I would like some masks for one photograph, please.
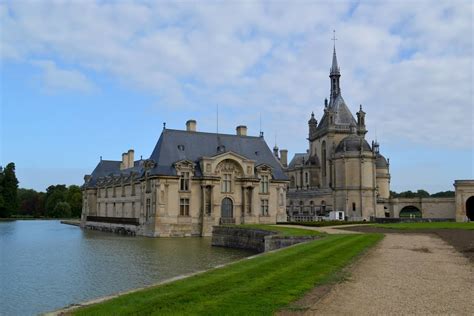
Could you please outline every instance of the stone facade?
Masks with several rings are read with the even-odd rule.
[[[456,193],[455,200],[455,213],[456,221],[474,221],[474,180],[456,180],[454,184]]]
[[[365,119],[366,114],[361,105],[355,119],[341,95],[340,80],[341,75],[334,48],[332,64],[330,71],[330,99],[324,101],[323,114],[319,124],[313,112],[308,122],[308,150],[304,153],[297,153],[287,166],[286,161],[286,150],[280,158],[290,182],[287,194],[287,214],[290,221],[302,221],[317,220],[327,216],[332,211],[344,212],[346,220],[369,220],[373,218],[399,218],[403,217],[433,219],[455,219],[459,221],[474,220],[474,180],[459,180],[455,182],[456,198],[416,198],[412,199],[400,198],[390,199],[390,179],[389,160],[382,155],[377,141],[372,141],[371,146],[365,139],[366,130]],[[275,145],[274,154],[278,159],[278,149]]]
[[[286,220],[286,189],[288,182],[280,164],[273,155],[262,137],[247,136],[245,126],[237,127],[237,135],[228,135],[196,132],[196,121],[188,121],[186,131],[164,130],[150,159],[134,161],[130,157],[131,151],[122,155],[122,161],[101,161],[91,175],[85,177],[82,222],[86,226],[134,225],[136,234],[148,236],[211,236],[213,225],[228,224],[255,223],[272,224]]]
[[[387,207],[383,205],[389,201],[390,183],[389,163],[379,151],[379,144],[373,141],[371,147],[364,138],[367,131],[365,123],[365,113],[360,105],[356,120],[342,97],[340,85],[340,71],[337,61],[336,52],[334,48],[332,65],[330,71],[330,100],[324,100],[324,113],[319,124],[313,112],[308,123],[309,131],[308,135],[309,147],[306,153],[296,154],[285,170],[290,180],[290,184],[287,196],[289,217],[308,217],[325,216],[331,211],[344,212],[346,218],[350,220],[368,220],[372,217],[385,216]]]

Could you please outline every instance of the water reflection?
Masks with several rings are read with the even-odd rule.
[[[141,237],[128,237],[94,231],[84,231],[76,227],[61,224],[57,221],[15,221],[13,222],[0,222],[0,297],[2,301],[0,305],[0,315],[28,315],[53,310],[74,303],[150,284],[182,274],[207,269],[213,266],[236,260],[252,254],[246,251],[210,247],[210,238],[162,238],[156,239]]]

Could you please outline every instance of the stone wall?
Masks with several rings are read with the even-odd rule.
[[[258,252],[264,252],[286,247],[295,244],[312,240],[320,237],[318,236],[281,236],[274,232],[256,229],[238,227],[224,226],[214,226],[212,236],[212,246],[216,246],[232,248],[246,249]]]

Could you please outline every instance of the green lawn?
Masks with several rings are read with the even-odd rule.
[[[269,315],[299,298],[315,286],[337,280],[338,272],[366,249],[377,243],[384,236],[380,234],[361,234],[359,235],[330,235],[324,238],[271,253],[264,254],[248,260],[244,260],[185,279],[121,296],[106,302],[77,310],[74,314],[81,315],[246,315]]]
[[[467,223],[461,222],[421,222],[419,223],[403,223],[377,224],[373,224],[373,226],[377,227],[395,229],[463,229],[474,230],[474,222]]]
[[[258,224],[245,224],[243,225],[236,225],[238,226],[233,225],[232,227],[239,227],[244,228],[257,229],[269,231],[278,232],[279,235],[286,236],[311,236],[320,235],[323,233],[312,230],[297,228],[292,228],[276,226],[272,225]]]
[[[347,225],[362,224],[368,224],[371,222],[363,221],[342,221],[332,220],[330,221],[320,221],[300,222],[296,222],[280,223],[278,224],[287,225],[296,225],[305,226],[316,227],[337,226]]]

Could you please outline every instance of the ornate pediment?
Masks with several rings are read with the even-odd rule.
[[[144,161],[143,165],[145,170],[149,170],[154,168],[156,166],[156,162],[155,161],[151,159],[148,159]]]
[[[272,171],[272,167],[266,164],[261,164],[257,166],[256,165],[256,169],[259,173],[263,172],[266,172],[271,173]]]
[[[242,176],[243,172],[242,168],[238,162],[232,159],[225,159],[218,164],[216,168],[216,173],[232,173],[237,176]]]
[[[195,165],[195,163],[189,160],[180,160],[182,161],[175,162],[173,165],[175,169],[179,171],[181,170],[185,170],[194,171]]]

